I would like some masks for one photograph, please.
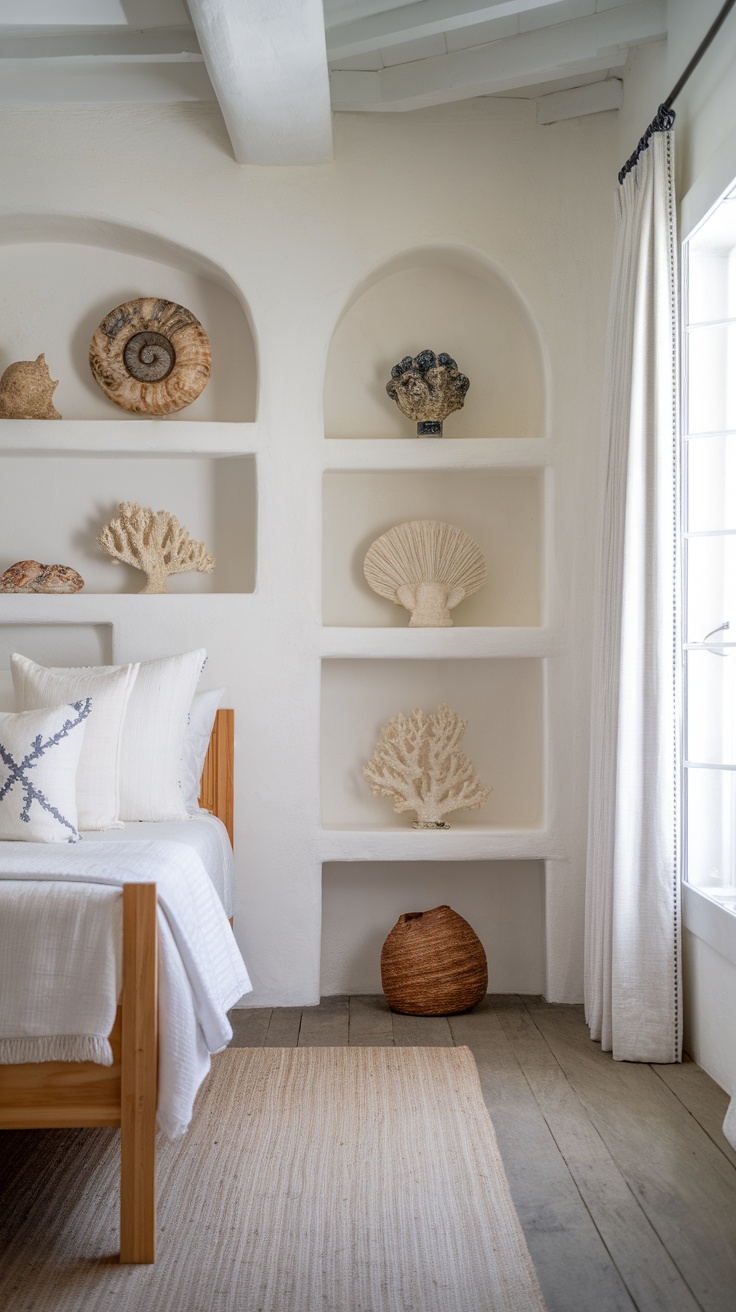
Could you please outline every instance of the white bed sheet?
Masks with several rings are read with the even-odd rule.
[[[201,811],[186,820],[159,822],[126,822],[124,828],[101,831],[87,831],[82,833],[83,841],[121,842],[151,840],[177,842],[183,842],[194,849],[199,856],[222,903],[228,920],[234,916],[233,872],[234,868],[232,847],[224,824],[216,817],[205,811]]]
[[[222,1049],[233,1035],[226,1013],[252,986],[213,882],[194,843],[160,837],[164,825],[152,825],[156,839],[132,839],[127,829],[113,839],[97,835],[77,844],[0,843],[0,1035],[9,1037],[7,1061],[26,1060],[25,1056],[12,1055],[13,1039],[70,1038],[95,1034],[104,1048],[117,1001],[119,971],[108,972],[116,981],[104,989],[89,975],[82,1007],[73,991],[61,1002],[57,983],[71,975],[79,983],[80,943],[87,934],[86,908],[103,900],[101,893],[129,882],[156,882],[159,900],[159,1003],[160,1029],[158,1125],[172,1138],[187,1129],[197,1091],[210,1067],[210,1054]],[[71,895],[61,934],[58,920],[36,914],[43,886]],[[106,946],[96,945],[89,958],[103,953],[119,961],[119,921],[111,913]],[[209,817],[182,823],[191,835],[216,831]],[[90,1006],[100,1008],[90,1020]]]

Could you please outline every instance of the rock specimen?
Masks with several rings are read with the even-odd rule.
[[[20,361],[10,364],[0,378],[0,418],[11,419],[62,419],[61,415],[54,407],[52,397],[59,381],[51,379],[43,352],[33,361]]]
[[[178,573],[194,571],[212,574],[215,566],[214,557],[207,552],[203,542],[194,540],[173,514],[164,510],[157,511],[127,502],[119,504],[120,517],[110,521],[98,535],[97,542],[115,561],[129,564],[145,573],[147,582],[141,594],[167,594],[167,577]]]
[[[469,387],[469,379],[459,371],[456,362],[446,353],[436,354],[427,348],[414,358],[407,356],[392,368],[390,380],[385,389],[406,417],[417,422],[417,436],[442,436],[442,422],[450,413],[463,407],[465,395]]]
[[[428,715],[420,708],[416,708],[408,715],[400,714],[392,718],[384,728],[371,760],[363,768],[363,774],[370,786],[372,795],[393,798],[395,812],[416,811],[415,828],[449,828],[442,816],[459,809],[476,809],[483,805],[491,790],[482,786],[469,759],[458,747],[468,723],[442,703],[433,715]]]
[[[381,973],[383,989],[391,1009],[400,1013],[414,1015],[451,1015],[468,1009],[478,1003],[487,992],[488,976],[487,960],[481,941],[467,921],[446,904],[427,911],[402,914],[386,939],[381,954]]]
[[[203,327],[193,314],[182,306],[162,299],[142,298],[119,305],[106,316],[96,330],[91,342],[89,357],[91,370],[98,384],[108,397],[124,409],[139,413],[159,415],[175,412],[190,404],[197,398],[209,380],[211,369],[210,343]]]
[[[364,571],[367,582],[374,591],[411,611],[410,627],[447,627],[453,624],[450,612],[463,598],[478,590],[486,579],[485,561],[476,543],[460,528],[433,520],[407,521],[394,527],[374,541],[365,556]]]
[[[0,577],[0,593],[54,593],[63,594],[79,592],[84,586],[84,580],[73,568],[58,564],[44,565],[34,560],[25,560],[16,563],[7,569]]]

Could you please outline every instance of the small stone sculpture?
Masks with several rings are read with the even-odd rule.
[[[393,798],[395,812],[415,811],[418,816],[413,828],[449,829],[442,816],[459,809],[476,809],[483,805],[491,790],[481,785],[470,760],[458,747],[468,723],[442,703],[433,715],[428,715],[420,708],[416,708],[408,715],[400,714],[392,718],[384,727],[371,759],[363,768],[363,774],[370,786],[372,795]]]
[[[34,560],[25,560],[16,563],[7,569],[0,577],[0,593],[30,593],[65,594],[79,592],[84,586],[84,580],[73,568],[58,564],[44,565]]]
[[[51,379],[43,352],[33,361],[18,361],[8,366],[0,379],[0,418],[11,419],[62,419],[61,415],[54,407],[52,397],[59,381]]]
[[[97,539],[98,545],[117,562],[127,563],[144,572],[147,579],[146,586],[140,590],[142,594],[167,594],[167,577],[178,573],[194,571],[212,574],[215,566],[214,557],[207,552],[203,542],[192,539],[186,529],[173,514],[164,510],[157,511],[126,502],[119,505],[120,517],[112,520],[103,528]]]
[[[92,372],[98,384],[109,398],[123,408],[133,412],[158,415],[175,412],[192,403],[199,395],[209,380],[211,369],[211,350],[206,332],[195,316],[181,305],[157,298],[141,298],[119,305],[106,316],[96,330],[90,345],[89,359]]]
[[[410,627],[448,627],[454,624],[449,612],[465,597],[478,590],[486,579],[485,561],[476,543],[460,528],[434,520],[418,520],[399,524],[375,540],[367,552],[364,563],[364,573],[369,586],[378,593],[411,611]]]
[[[417,436],[442,436],[442,422],[450,413],[463,407],[464,399],[469,387],[469,379],[459,371],[456,362],[446,353],[436,354],[428,349],[422,351],[414,358],[407,356],[392,368],[390,380],[385,389],[406,417],[417,422]]]

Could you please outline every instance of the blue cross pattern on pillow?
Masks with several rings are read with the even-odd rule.
[[[53,806],[43,792],[35,786],[29,773],[44,756],[87,719],[91,711],[92,702],[89,697],[70,704],[77,713],[76,719],[67,719],[59,730],[44,742],[40,733],[32,741],[28,752],[18,764],[4,745],[0,741],[0,758],[10,772],[0,791],[0,803],[5,799],[17,782],[23,787],[24,801],[20,816],[21,822],[30,823],[30,808],[34,802],[50,814],[64,827],[70,831],[69,843],[77,840],[78,834],[76,827]]]

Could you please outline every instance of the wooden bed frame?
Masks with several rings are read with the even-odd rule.
[[[0,1129],[120,1126],[121,1133],[120,1263],[152,1263],[155,1259],[155,1138],[158,1050],[157,958],[157,900],[155,883],[123,885],[123,982],[121,1000],[110,1039],[114,1065],[107,1067],[91,1062],[50,1062],[0,1066]],[[232,710],[218,710],[202,777],[200,805],[218,816],[227,827],[231,842],[233,829],[233,769],[234,723]]]

